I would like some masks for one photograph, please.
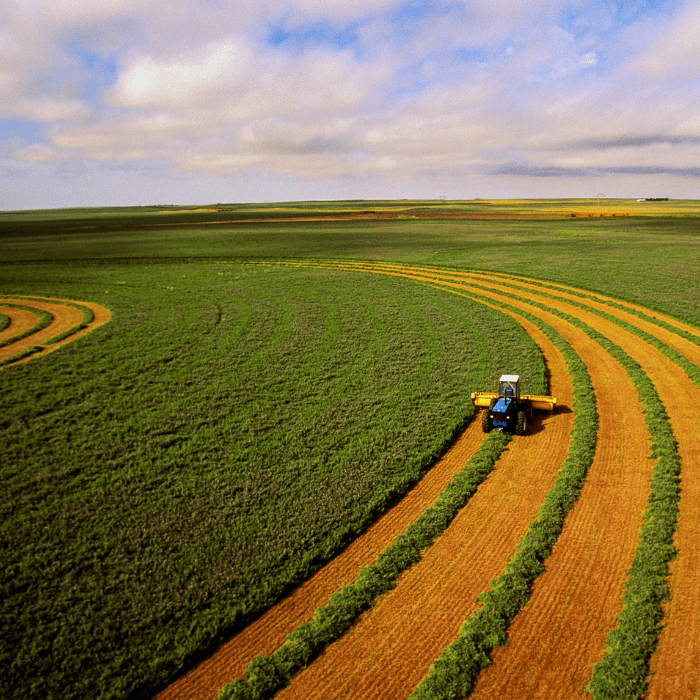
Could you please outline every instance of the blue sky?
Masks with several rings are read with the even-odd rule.
[[[594,197],[602,191],[609,197],[663,196],[700,199],[700,0],[637,1],[487,0],[237,0],[6,0],[0,9],[0,210],[71,206],[357,198]]]

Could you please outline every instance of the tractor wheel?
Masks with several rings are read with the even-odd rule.
[[[491,431],[492,427],[490,416],[490,409],[482,411],[482,428],[484,433],[488,433]]]
[[[516,431],[516,435],[525,435],[526,430],[527,426],[527,411],[519,411],[517,415]]]

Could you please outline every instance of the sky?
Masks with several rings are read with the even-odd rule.
[[[448,198],[663,197],[700,199],[700,0],[296,0],[4,0],[0,6],[0,210],[56,207],[352,199]]]

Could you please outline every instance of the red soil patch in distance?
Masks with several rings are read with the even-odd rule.
[[[7,328],[0,332],[0,342],[3,342],[13,337],[21,334],[36,326],[40,320],[38,315],[30,311],[13,307],[0,305],[0,312],[10,319],[10,323]]]
[[[530,434],[522,438],[514,438],[493,471],[439,539],[424,554],[422,561],[401,575],[395,589],[381,597],[349,632],[325,650],[313,664],[297,676],[277,697],[283,698],[332,698],[344,696],[360,698],[405,698],[426,674],[431,663],[456,636],[461,623],[477,608],[476,595],[488,589],[490,580],[501,573],[540,506],[545,494],[551,487],[568,449],[573,413],[563,411],[554,416],[538,415],[531,425]],[[524,319],[518,319],[544,351],[551,377],[551,389],[562,406],[570,406],[573,400],[572,387],[565,363],[559,352],[536,327]]]
[[[277,604],[221,646],[213,653],[155,696],[156,700],[171,700],[175,698],[190,700],[202,700],[215,698],[220,688],[240,676],[251,661],[258,656],[268,654],[283,645],[287,634],[311,619],[318,608],[326,604],[332,594],[355,581],[360,571],[374,562],[380,553],[430,506],[457,472],[461,471],[483,440],[481,425],[477,420],[472,420],[466,429],[447,452],[401,500],[329,563]]]

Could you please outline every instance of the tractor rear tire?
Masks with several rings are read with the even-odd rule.
[[[525,435],[527,427],[527,411],[519,411],[517,415],[516,431],[516,435]]]
[[[484,433],[488,433],[491,431],[492,427],[490,416],[490,409],[482,411],[482,429]]]

